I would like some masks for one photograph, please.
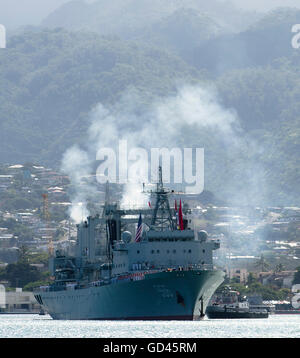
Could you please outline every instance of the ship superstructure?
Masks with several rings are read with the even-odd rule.
[[[109,202],[108,189],[102,215],[90,217],[78,226],[76,252],[74,256],[69,256],[57,251],[50,261],[50,270],[55,279],[51,285],[39,288],[35,293],[36,299],[54,319],[146,319],[177,319],[190,320],[204,317],[206,307],[212,295],[223,280],[224,273],[213,268],[213,250],[219,249],[220,243],[209,239],[206,232],[202,231],[197,233],[191,227],[188,208],[181,209],[182,222],[178,223],[178,211],[170,207],[169,198],[173,193],[163,187],[161,167],[159,170],[159,178],[156,190],[151,193],[154,205],[148,209],[123,210],[118,204]],[[137,221],[142,222],[143,231],[137,239]]]

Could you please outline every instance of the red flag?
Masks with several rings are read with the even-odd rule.
[[[148,204],[151,209],[151,204],[149,200]]]
[[[183,221],[182,206],[181,201],[180,199],[179,214],[179,220],[180,230],[184,230]]]
[[[177,204],[177,200],[175,200],[175,208],[176,222],[176,228],[179,229],[180,229],[179,222],[179,217]]]

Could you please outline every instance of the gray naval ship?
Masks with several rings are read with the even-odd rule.
[[[196,232],[190,228],[191,222],[189,216],[191,211],[185,207],[181,212],[182,223],[178,224],[178,211],[170,207],[169,197],[173,192],[163,187],[161,167],[159,170],[159,180],[155,191],[150,193],[155,204],[147,209],[139,210],[122,210],[119,205],[110,203],[107,193],[102,215],[91,217],[77,226],[76,254],[72,257],[58,251],[50,260],[50,271],[55,280],[48,286],[39,287],[34,293],[36,299],[53,319],[74,320],[194,320],[203,318],[210,298],[224,279],[224,273],[213,268],[213,251],[221,247],[218,241],[209,240],[206,231]]]

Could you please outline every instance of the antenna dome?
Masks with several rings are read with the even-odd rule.
[[[132,236],[131,232],[127,231],[124,231],[122,234],[122,241],[126,243],[129,243],[131,241],[132,237]]]

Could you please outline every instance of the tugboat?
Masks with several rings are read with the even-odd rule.
[[[209,319],[231,319],[254,318],[268,318],[269,314],[266,309],[252,309],[250,306],[246,296],[241,297],[241,295],[236,291],[227,286],[226,285],[224,289],[221,294],[222,295],[217,295],[212,298],[211,303],[206,310],[206,314]]]

